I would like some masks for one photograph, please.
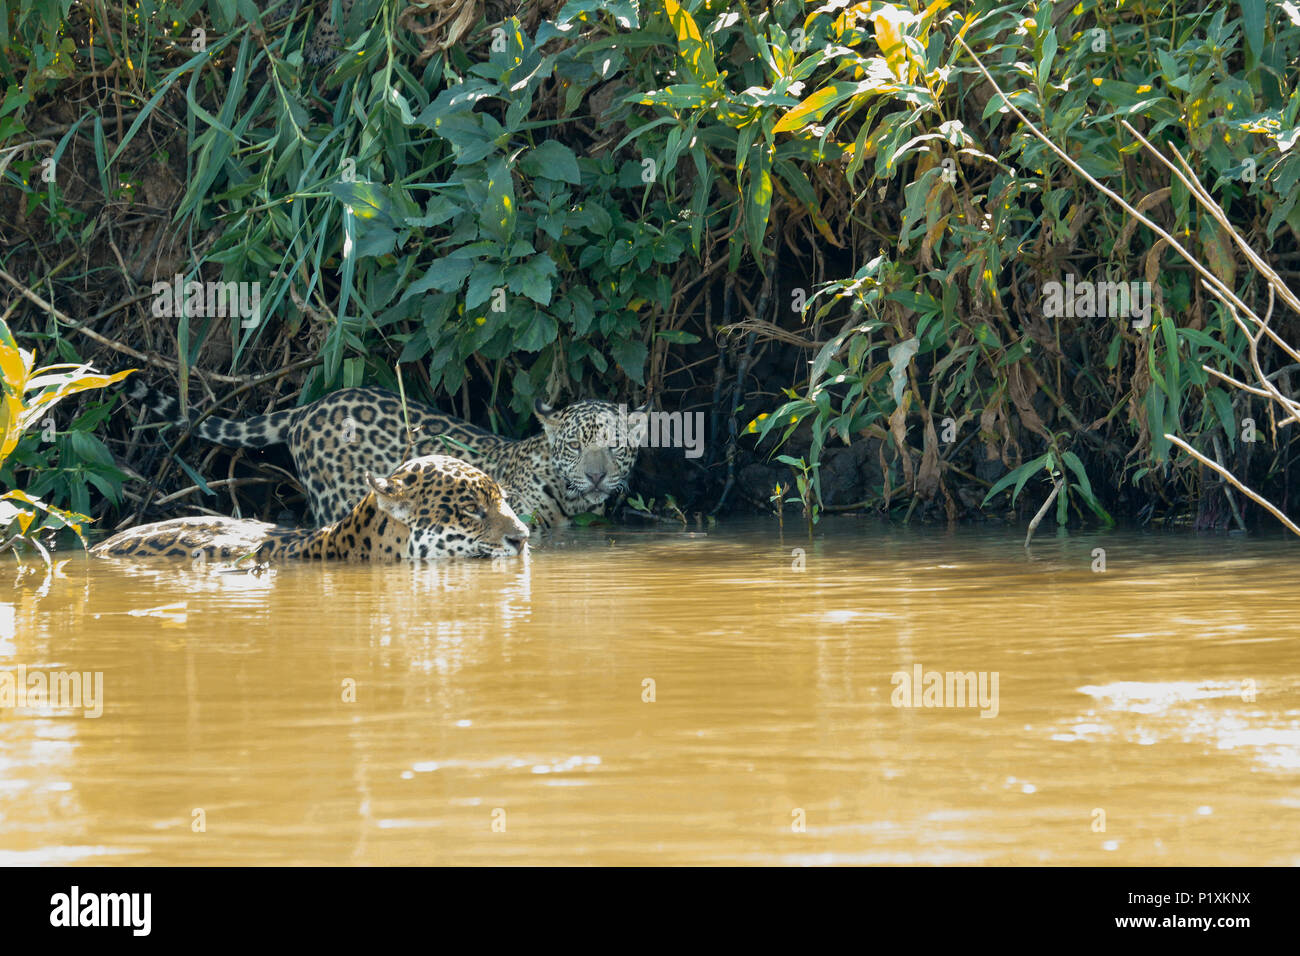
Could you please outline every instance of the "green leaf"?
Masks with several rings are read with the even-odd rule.
[[[577,159],[572,149],[556,140],[546,140],[533,149],[528,151],[519,162],[520,169],[531,177],[544,177],[577,185],[581,184],[581,177]]]
[[[453,292],[459,290],[465,279],[469,276],[474,264],[473,260],[463,256],[451,255],[435,261],[421,277],[409,285],[404,292],[400,301],[434,290],[441,292]]]
[[[787,112],[772,128],[774,133],[800,131],[806,122],[820,120],[825,113],[834,106],[858,94],[873,90],[884,92],[891,87],[887,82],[884,86],[878,79],[856,82],[837,81],[829,83],[808,96],[799,104]]]
[[[1049,26],[1043,37],[1041,58],[1038,64],[1036,73],[1037,85],[1041,88],[1046,87],[1051,74],[1051,67],[1058,48],[1058,42],[1055,30]]]
[[[358,220],[371,222],[391,227],[399,224],[395,217],[396,209],[386,186],[373,182],[357,180],[329,183],[329,191],[345,205]]]
[[[639,95],[637,103],[641,105],[655,105],[675,109],[686,109],[697,110],[707,108],[714,97],[704,87],[697,84],[676,84],[657,90],[651,90]]]
[[[1208,390],[1207,394],[1218,416],[1220,422],[1229,440],[1230,449],[1235,447],[1237,435],[1237,423],[1233,413],[1231,401],[1223,389],[1215,387]]]
[[[506,273],[509,291],[525,295],[540,305],[549,305],[552,297],[552,279],[557,273],[557,268],[555,263],[547,253],[541,253],[508,269]]]
[[[1113,519],[1096,498],[1082,462],[1073,452],[1067,451],[1062,454],[1062,461],[1075,475],[1078,481],[1072,486],[1077,489],[1090,509],[1109,526],[1114,524]]]
[[[760,141],[751,150],[750,168],[745,190],[745,223],[746,237],[753,255],[758,261],[762,258],[772,198],[772,147],[765,141]]]
[[[442,224],[460,214],[463,210],[445,196],[435,195],[428,201],[424,215],[418,217],[410,216],[404,218],[405,225],[429,228]]]
[[[69,435],[71,449],[76,457],[85,463],[105,467],[110,469],[115,468],[115,463],[111,453],[105,445],[97,438],[89,433],[73,431]]]
[[[488,165],[487,198],[481,217],[481,227],[485,233],[495,238],[504,246],[508,245],[509,241],[514,235],[517,216],[516,204],[511,173],[503,160],[497,159]]]
[[[490,262],[482,261],[475,264],[471,273],[464,306],[467,310],[476,308],[489,300],[493,295],[495,289],[505,287],[504,273],[500,265]]]
[[[1243,31],[1252,60],[1257,62],[1264,47],[1264,37],[1266,21],[1266,0],[1241,0],[1240,5],[1242,13]]]
[[[401,236],[396,230],[382,226],[361,230],[361,237],[358,242],[355,255],[358,259],[367,257],[376,258],[394,252]]]
[[[558,329],[554,318],[539,309],[534,311],[533,316],[525,328],[518,336],[515,341],[515,345],[521,350],[529,352],[537,352],[555,340]]]
[[[186,462],[177,456],[173,456],[173,460],[190,478],[204,495],[211,496],[217,495],[207,484],[203,477]]]
[[[644,342],[634,339],[616,339],[610,342],[610,352],[615,361],[628,377],[638,384],[644,384],[644,369],[648,352]]]
[[[1020,466],[1001,478],[990,490],[981,504],[981,508],[998,494],[1013,484],[1012,505],[1014,503],[1025,483],[1031,476],[1048,465],[1051,456],[1050,452]]]

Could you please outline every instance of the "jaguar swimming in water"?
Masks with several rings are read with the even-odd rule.
[[[480,470],[450,456],[428,456],[408,461],[386,478],[364,475],[368,491],[344,518],[317,530],[283,528],[260,521],[218,517],[186,517],[139,526],[110,537],[91,549],[91,555],[108,558],[175,557],[233,560],[250,554],[258,563],[281,559],[374,561],[414,560],[455,556],[497,557],[518,555],[523,551],[530,532],[515,515],[496,482]]]

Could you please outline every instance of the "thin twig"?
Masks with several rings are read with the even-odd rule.
[[[269,477],[245,476],[236,478],[220,479],[207,482],[207,487],[211,489],[221,487],[233,488],[251,484],[279,483],[282,479]],[[165,505],[202,489],[197,484],[158,499],[154,504],[158,506]]]
[[[29,289],[2,268],[0,268],[0,277],[13,285],[21,295],[54,317],[60,323],[83,334],[102,345],[127,355],[139,361],[167,368],[174,372],[178,370],[177,363],[161,357],[149,356],[99,333],[76,321]],[[91,319],[93,321],[126,306],[150,297],[152,293],[140,293],[121,302]],[[232,384],[243,384],[244,379],[210,371],[207,377]]]

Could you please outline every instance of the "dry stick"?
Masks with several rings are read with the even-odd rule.
[[[1263,371],[1259,361],[1258,348],[1260,337],[1268,325],[1261,326],[1260,330],[1252,333],[1240,316],[1232,303],[1224,301],[1224,305],[1229,311],[1234,321],[1246,336],[1249,344],[1251,365],[1259,380],[1271,399],[1277,402],[1288,415],[1278,427],[1294,422],[1300,422],[1300,405],[1282,394],[1271,382]],[[1270,285],[1270,315],[1272,308],[1273,290]]]
[[[278,473],[278,477],[274,475],[246,476],[250,478],[257,478],[262,482],[270,484],[276,483],[289,484],[301,491],[302,487],[296,476],[277,466],[261,461],[257,466],[260,470]],[[133,514],[119,520],[112,530],[116,532],[130,527],[135,521]],[[140,505],[146,499],[123,487],[122,496]],[[169,502],[175,498],[193,491],[198,485],[181,492],[177,492],[159,500],[159,504]],[[127,466],[128,475],[132,480],[143,484],[147,480]],[[220,486],[231,480],[237,483],[244,479],[219,479],[209,483],[209,487]],[[197,504],[190,505],[208,513],[218,514]]]
[[[42,280],[42,282],[48,281],[68,264],[76,258],[76,253],[66,258],[52,269]],[[19,296],[14,298],[0,318],[7,322],[9,318],[17,309],[23,300],[23,296]],[[0,174],[3,174],[3,165],[0,163]]]
[[[1049,496],[1030,523],[1024,545],[1028,550],[1032,538],[1037,528],[1064,485],[1064,478],[1057,478],[1052,491]]]
[[[189,436],[193,429],[221,405],[252,387],[273,380],[300,368],[318,364],[317,357],[284,368],[268,375],[253,379],[243,379],[215,372],[207,373],[211,378],[240,386],[193,422],[172,446],[162,468],[148,489],[141,505],[132,516],[133,524],[151,503],[159,483],[168,473],[176,450]],[[25,297],[52,315],[60,322],[107,346],[150,364],[161,365],[173,371],[179,369],[176,364],[160,358],[155,359],[103,336],[72,319],[28,289],[1,267],[0,276],[11,284]],[[150,297],[151,293],[142,293],[118,303],[88,320],[93,322],[138,301]]]
[[[1266,398],[1272,398],[1271,394],[1266,390],[1254,387],[1241,382],[1229,375],[1207,365],[1203,363],[1202,368],[1203,370],[1224,380],[1236,387],[1244,391]]]
[[[1287,398],[1270,385],[1271,377],[1264,375],[1257,361],[1257,346],[1260,334],[1265,334],[1293,358],[1300,362],[1300,353],[1270,328],[1270,322],[1275,304],[1275,295],[1280,293],[1283,299],[1295,312],[1300,313],[1300,301],[1269,265],[1251,246],[1227,218],[1226,214],[1196,177],[1190,165],[1176,148],[1170,147],[1187,174],[1176,167],[1126,121],[1122,119],[1121,124],[1179,179],[1232,238],[1255,269],[1262,274],[1268,284],[1269,306],[1265,317],[1261,319],[1234,295],[1224,295],[1232,291],[1215,276],[1213,284],[1203,281],[1209,291],[1233,313],[1233,318],[1252,342],[1252,364],[1271,397],[1278,401],[1289,414],[1283,425],[1293,421],[1300,422],[1300,405]],[[1237,306],[1259,327],[1259,332],[1252,334],[1237,314]]]
[[[1189,444],[1183,440],[1171,434],[1166,433],[1164,437],[1218,473],[1246,495],[1270,512],[1290,530],[1300,537],[1300,528],[1293,523],[1278,509],[1264,498],[1245,486],[1230,472],[1196,450]]]
[[[1163,155],[1153,148],[1125,122],[1126,127],[1150,149],[1189,189],[1207,211],[1223,226],[1239,247],[1247,251],[1247,258],[1264,277],[1269,289],[1269,307],[1263,320],[1232,293],[1230,289],[1216,278],[1213,284],[1203,281],[1209,291],[1230,309],[1240,308],[1270,339],[1294,359],[1300,362],[1300,353],[1271,328],[1270,322],[1275,303],[1275,295],[1280,291],[1284,300],[1295,312],[1300,313],[1300,302],[1275,272],[1259,257],[1235,228],[1229,223],[1223,210],[1194,178],[1190,178],[1169,163]],[[1175,150],[1175,154],[1185,166],[1186,162]],[[1239,321],[1247,335],[1251,334]],[[1279,400],[1286,402],[1278,393]]]
[[[1272,398],[1272,393],[1264,389],[1251,386],[1239,381],[1231,376],[1207,365],[1202,364],[1203,370],[1220,378],[1240,389],[1265,398]],[[1274,371],[1267,376],[1267,380],[1271,381],[1278,378],[1284,373],[1300,369],[1300,364],[1291,364]]]

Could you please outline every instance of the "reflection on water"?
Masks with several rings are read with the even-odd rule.
[[[819,528],[817,541],[779,536],[768,522],[726,524],[715,532],[576,529],[544,543],[522,560],[397,567],[287,566],[259,576],[180,564],[125,566],[72,558],[42,597],[29,577],[0,591],[0,672],[101,672],[105,699],[98,720],[66,707],[0,707],[0,863],[895,863],[1300,864],[1300,595],[1292,585],[1293,541],[1121,533],[1038,539],[1027,558],[1018,531],[895,529],[874,520],[843,519]],[[997,698],[987,717],[961,692],[982,676]],[[1106,549],[1106,571],[1094,573],[1095,548]]]

